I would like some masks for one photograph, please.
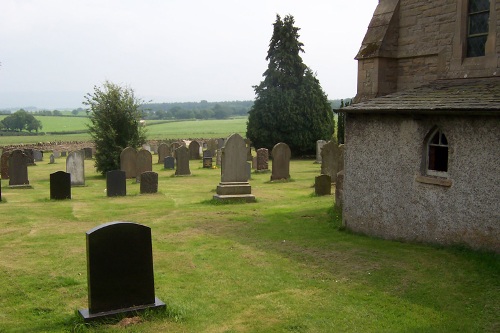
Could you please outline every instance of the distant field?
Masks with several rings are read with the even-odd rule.
[[[193,120],[168,122],[160,121],[147,121],[147,138],[151,140],[158,139],[199,138],[215,138],[226,137],[233,133],[238,133],[244,136],[246,131],[246,117],[222,120]],[[41,136],[0,136],[0,145],[11,144],[46,142],[51,141],[86,141],[91,140],[89,133],[69,134],[65,134],[62,132],[77,131],[82,131],[87,129],[86,124],[90,123],[87,117],[69,117],[41,116],[36,118],[42,122],[42,132],[51,133]],[[0,116],[0,121],[5,117],[6,116]]]

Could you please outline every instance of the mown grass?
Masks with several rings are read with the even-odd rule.
[[[203,169],[200,161],[191,161],[192,177],[173,177],[173,172],[155,164],[153,170],[159,173],[159,194],[139,195],[139,184],[127,180],[127,197],[107,198],[105,194],[105,180],[94,172],[92,161],[86,161],[86,186],[72,189],[72,201],[49,201],[49,173],[66,168],[63,157],[51,165],[45,161],[29,168],[29,176],[33,189],[9,189],[3,180],[0,227],[0,332],[355,332],[498,332],[500,328],[500,260],[496,255],[455,248],[446,248],[386,241],[353,234],[342,230],[339,213],[332,208],[333,196],[312,196],[314,179],[321,167],[307,160],[291,161],[291,182],[269,182],[269,174],[252,174],[251,186],[258,202],[250,204],[218,204],[211,200],[220,178],[220,170]],[[167,303],[167,310],[159,314],[148,314],[136,324],[121,328],[116,322],[85,326],[74,311],[87,306],[85,231],[109,221],[130,221],[144,224],[152,228],[156,295]]]
[[[157,140],[197,138],[225,138],[234,133],[239,133],[245,137],[247,117],[236,118],[219,120],[197,120],[175,121],[168,122],[162,121],[147,121],[146,132],[148,140]],[[85,117],[68,117],[41,116],[37,117],[42,123],[43,127],[41,131],[46,133],[45,135],[33,136],[0,136],[0,145],[19,144],[23,143],[26,144],[42,142],[63,141],[90,141],[92,137],[87,133],[70,133],[77,131],[84,131],[88,129],[85,125],[89,123],[89,119]],[[6,116],[0,116],[0,121],[1,119]]]

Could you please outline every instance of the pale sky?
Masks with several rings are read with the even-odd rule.
[[[289,14],[294,17],[305,52],[301,54],[304,63],[314,71],[329,99],[352,97],[356,94],[357,64],[354,58],[358,51],[378,0],[254,0],[250,1],[218,0],[0,0],[0,108],[35,106],[39,108],[55,109],[82,107],[83,96],[107,80],[133,89],[137,97],[152,102],[182,102],[251,100],[255,98],[253,86],[259,84],[267,67],[265,60],[277,13],[283,18]]]

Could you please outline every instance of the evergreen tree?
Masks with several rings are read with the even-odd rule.
[[[263,74],[264,80],[254,87],[256,98],[249,113],[246,136],[252,141],[255,147],[271,149],[277,142],[284,142],[289,145],[293,155],[314,154],[316,141],[320,139],[327,139],[331,137],[333,130],[332,122],[333,116],[328,100],[312,70],[303,63],[300,52],[304,52],[303,45],[299,40],[298,28],[294,26],[294,17],[288,14],[283,20],[277,14],[267,56],[268,68]]]
[[[96,145],[95,164],[96,170],[104,175],[108,171],[120,169],[120,154],[123,149],[129,146],[135,148],[137,148],[145,142],[145,129],[140,125],[140,121],[142,113],[139,107],[143,101],[136,98],[132,89],[128,88],[124,88],[112,83],[106,81],[102,89],[95,86],[93,94],[87,93],[84,104],[90,106],[88,111],[90,120],[89,131]]]

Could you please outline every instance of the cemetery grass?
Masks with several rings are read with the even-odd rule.
[[[333,196],[313,196],[314,177],[319,174],[320,166],[309,160],[291,161],[292,182],[269,182],[270,173],[253,174],[250,183],[258,202],[249,204],[220,204],[211,199],[220,180],[220,169],[202,169],[201,161],[191,161],[191,177],[173,177],[174,170],[163,170],[162,165],[154,164],[153,170],[159,173],[159,194],[139,195],[139,184],[127,179],[127,197],[106,198],[104,179],[94,171],[92,161],[86,160],[86,186],[72,188],[72,200],[49,201],[49,173],[65,169],[64,158],[59,158],[54,165],[44,161],[28,168],[32,189],[10,189],[3,179],[0,226],[0,332],[319,332],[498,332],[500,328],[500,261],[497,255],[458,248],[447,248],[387,241],[349,233],[342,229],[339,212],[332,208]],[[158,314],[149,313],[130,326],[114,322],[85,325],[76,313],[78,309],[87,308],[87,290],[85,232],[103,223],[112,221],[128,221],[144,224],[152,228],[156,296],[167,304],[167,310]]]

